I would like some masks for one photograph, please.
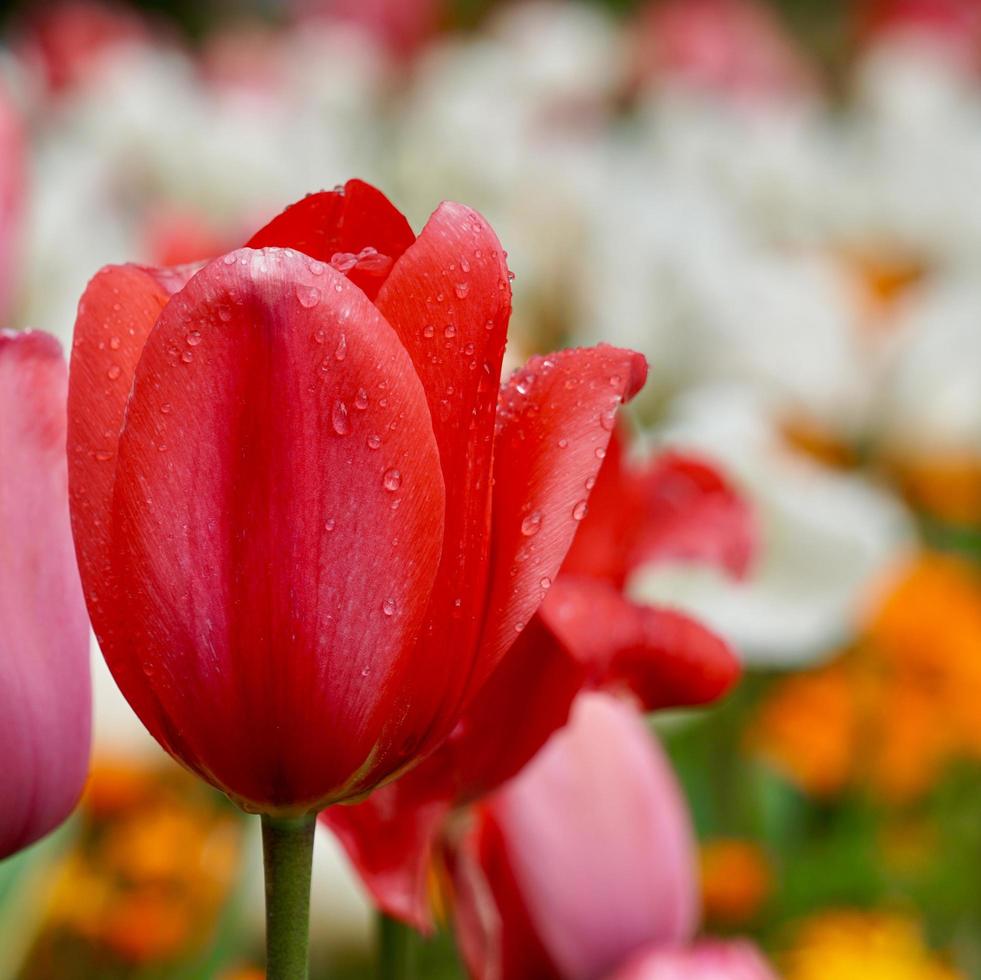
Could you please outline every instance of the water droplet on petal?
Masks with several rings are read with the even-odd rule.
[[[297,298],[301,306],[305,308],[313,308],[320,302],[321,294],[320,289],[316,287],[298,284],[295,290]]]
[[[386,598],[382,605],[382,610],[385,616],[392,616],[396,610],[396,601],[392,598]]]
[[[328,518],[324,524],[324,529],[329,532],[334,530],[336,526],[336,522],[334,518]]]
[[[359,410],[365,410],[368,405],[368,394],[364,388],[359,388],[354,401],[354,407]]]
[[[540,583],[541,588],[546,589],[550,589],[552,582],[551,577],[545,576],[541,578]]]
[[[537,510],[528,514],[521,523],[521,533],[526,536],[533,536],[538,532],[541,526],[543,516],[541,512]]]
[[[342,401],[338,400],[334,403],[332,414],[332,424],[335,431],[338,435],[346,435],[350,430],[350,425],[347,406]]]
[[[345,359],[347,351],[347,343],[345,334],[341,332],[334,356],[337,361],[342,361]]]
[[[189,350],[185,350],[181,355],[181,360],[185,363],[190,363],[193,359],[193,353]]]
[[[456,336],[457,329],[455,325],[451,323],[446,326],[444,330],[444,336],[447,338],[452,338]]]
[[[463,281],[455,283],[454,288],[455,295],[460,299],[466,298],[469,292],[470,286],[468,282]]]
[[[115,380],[119,378],[121,374],[121,368],[117,365],[113,365],[107,370],[107,375],[110,380]]]
[[[389,468],[383,475],[383,485],[385,489],[391,492],[395,492],[401,487],[402,479],[400,471],[394,468]]]
[[[587,502],[584,500],[580,500],[574,507],[572,513],[573,520],[580,521],[586,516],[588,508]]]
[[[376,434],[370,434],[367,438],[366,442],[369,449],[376,450],[380,448],[381,442],[381,438]]]
[[[174,410],[170,402],[164,403],[160,406],[160,412],[163,414],[170,414]]]
[[[119,336],[113,336],[110,338],[109,345],[110,349],[115,350],[119,350],[121,343]]]
[[[189,346],[197,346],[201,343],[202,337],[200,331],[191,331],[186,335],[185,340]]]

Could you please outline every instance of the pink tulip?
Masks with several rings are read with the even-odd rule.
[[[0,332],[0,760],[0,859],[41,838],[66,818],[79,796],[86,776],[90,733],[89,631],[69,530],[65,444],[66,369],[58,343],[47,334]]]
[[[17,241],[24,191],[25,169],[25,150],[23,129],[18,115],[0,84],[0,324],[4,321],[9,313],[16,276]]]
[[[623,968],[614,973],[608,980],[776,980],[776,975],[756,948],[748,941],[737,940],[728,942],[714,941],[700,942],[687,949],[682,948],[669,950],[657,948],[645,951],[635,957]]]
[[[583,980],[602,977],[650,944],[671,948],[689,942],[699,920],[694,842],[686,806],[671,767],[637,710],[630,703],[606,693],[587,693],[577,699],[571,720],[518,776],[476,809],[474,823],[456,854],[455,867],[457,886],[456,922],[462,948],[472,975],[483,980],[524,980],[552,978]]]

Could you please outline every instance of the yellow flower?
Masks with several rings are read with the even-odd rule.
[[[784,980],[966,980],[962,974],[948,966],[926,947],[921,930],[916,922],[904,916],[878,912],[837,911],[820,914],[805,922],[798,932],[795,943],[782,959]]]

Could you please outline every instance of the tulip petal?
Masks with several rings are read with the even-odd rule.
[[[0,81],[0,323],[4,323],[11,306],[12,296],[17,279],[18,248],[25,194],[26,172],[26,141],[24,127],[8,98],[4,85]]]
[[[511,930],[523,937],[520,948],[534,948],[528,937],[535,937],[559,976],[572,979],[601,976],[650,943],[673,944],[689,941],[697,922],[694,840],[686,807],[670,764],[634,708],[611,695],[592,693],[578,698],[571,721],[516,778],[477,810],[478,832],[482,835],[481,862],[497,908],[500,930],[487,941],[505,954],[515,946]],[[529,974],[504,968],[502,975],[525,978]]]
[[[118,601],[111,557],[110,530],[111,495],[116,466],[119,435],[136,367],[145,341],[170,295],[169,287],[161,283],[155,271],[134,265],[106,266],[91,279],[79,304],[72,347],[68,397],[67,441],[70,510],[76,553],[89,613],[100,644],[104,642]],[[154,711],[152,701],[135,708],[142,717]]]
[[[248,248],[291,247],[321,262],[334,264],[371,299],[375,297],[397,260],[416,238],[405,218],[379,190],[362,181],[353,178],[341,188],[311,194],[290,206],[261,229],[247,243]],[[375,249],[378,255],[361,255],[365,248]]]
[[[713,465],[697,457],[677,452],[664,452],[635,474],[636,492],[643,517],[635,539],[630,562],[631,567],[653,560],[679,559],[714,563],[736,576],[745,575],[756,548],[757,531],[754,513],[748,503]]]
[[[542,619],[583,666],[591,687],[629,690],[648,711],[707,704],[726,694],[740,677],[740,663],[725,641],[691,618],[673,610],[640,605],[624,597],[606,581],[562,574],[539,611]]]
[[[0,631],[0,859],[43,836],[67,816],[79,796],[86,776],[90,737],[89,631],[69,530],[64,448],[65,430],[66,372],[60,347],[52,337],[32,332],[18,334],[2,331],[0,339]]]
[[[428,786],[428,777],[433,771],[423,763],[421,767],[377,790],[364,802],[348,806],[330,807],[319,816],[321,820],[337,837],[378,909],[426,934],[432,933],[433,923],[430,905],[429,874],[434,851],[452,806],[451,799],[440,792],[441,786]]]
[[[485,672],[494,666],[534,614],[558,572],[588,506],[588,501],[613,431],[617,406],[635,395],[646,379],[646,360],[634,352],[603,345],[594,348],[569,350],[533,359],[501,389],[495,446],[491,578],[483,639],[482,668]],[[487,673],[474,679],[478,684]]]
[[[394,701],[408,684],[403,648],[414,639],[429,600],[442,538],[444,495],[437,450],[421,385],[398,338],[361,291],[338,273],[288,249],[239,250],[209,265],[169,302],[148,339],[138,366],[119,449],[113,497],[112,552],[117,580],[128,584],[103,652],[134,708],[158,698],[173,725],[147,725],[165,747],[240,802],[270,811],[296,812],[350,797],[364,772],[390,773],[386,745],[377,745]]]
[[[403,777],[373,793],[363,804],[328,809],[321,819],[336,833],[377,905],[386,912],[426,932],[432,927],[426,874],[448,810],[486,794],[517,773],[530,760],[553,733],[565,724],[574,698],[583,682],[583,667],[560,646],[554,634],[536,619],[523,633],[476,696],[450,737],[429,757]]]
[[[487,572],[493,439],[497,395],[511,301],[505,255],[492,229],[476,212],[462,205],[446,202],[436,210],[414,244],[404,254],[377,296],[377,305],[399,335],[412,359],[426,391],[447,491],[447,510],[444,548],[420,656],[430,663],[433,650],[448,649],[456,653],[442,665],[462,695],[474,661],[469,653],[478,647]],[[446,732],[440,720],[453,718],[459,699],[447,698],[433,725],[433,740]]]
[[[687,947],[667,948],[656,946],[640,953],[610,976],[608,980],[776,980],[776,974],[755,945],[745,940],[704,940]]]

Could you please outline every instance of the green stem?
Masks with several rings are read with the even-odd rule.
[[[416,935],[411,928],[398,920],[380,912],[377,918],[379,951],[378,968],[378,980],[411,980],[415,972]]]
[[[314,834],[316,815],[294,819],[277,819],[263,814],[261,819],[265,870],[266,912],[267,980],[308,980],[309,906]]]

